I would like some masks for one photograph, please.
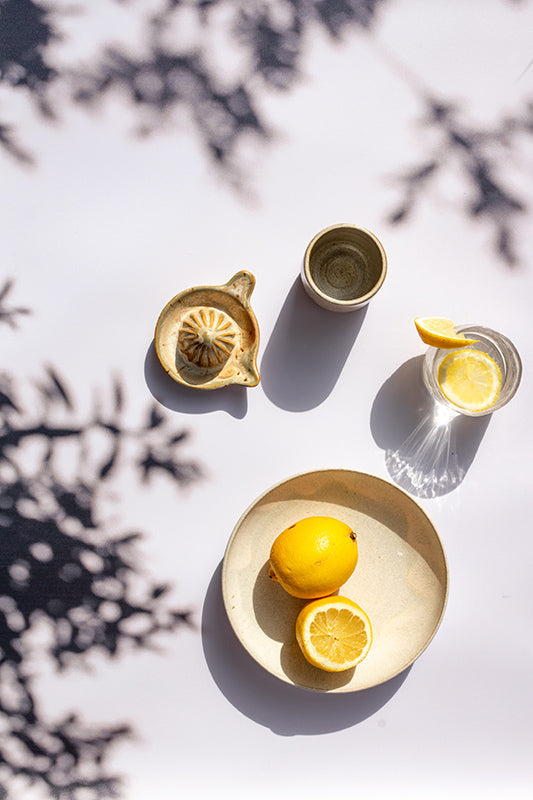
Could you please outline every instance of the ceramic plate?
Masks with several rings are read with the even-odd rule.
[[[225,606],[231,624],[239,640],[254,659],[273,675],[290,684],[325,692],[350,692],[368,688],[389,680],[412,664],[430,643],[442,619],[447,599],[448,573],[444,550],[435,528],[422,510],[406,493],[386,481],[363,473],[339,469],[310,472],[295,476],[269,489],[248,508],[238,522],[227,545],[222,569],[222,587]],[[314,515],[327,515],[343,520],[357,532],[359,560],[353,575],[340,591],[363,607],[371,619],[374,637],[368,656],[354,669],[339,673],[328,673],[310,665],[301,654],[294,633],[296,617],[305,602],[289,596],[279,584],[268,579],[270,547],[279,532],[300,519]]]

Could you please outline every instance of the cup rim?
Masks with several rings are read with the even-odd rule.
[[[373,232],[366,228],[356,224],[350,223],[337,223],[326,227],[316,233],[310,241],[306,248],[304,256],[304,273],[313,291],[326,302],[335,306],[348,308],[360,306],[366,304],[378,291],[384,282],[387,272],[387,258],[385,250],[380,240]],[[338,299],[327,294],[320,289],[313,278],[310,267],[310,259],[312,251],[318,241],[325,235],[330,232],[335,230],[340,231],[344,229],[348,229],[357,231],[362,233],[376,245],[379,251],[381,259],[381,267],[380,276],[370,291],[356,298],[345,300]]]

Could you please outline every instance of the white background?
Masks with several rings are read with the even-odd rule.
[[[125,472],[109,502],[118,529],[141,529],[143,566],[156,579],[174,583],[173,602],[192,611],[195,628],[160,638],[160,652],[131,652],[113,660],[93,654],[86,668],[73,667],[59,676],[44,658],[35,681],[43,712],[53,717],[73,708],[95,726],[129,721],[136,737],[116,745],[108,768],[123,778],[122,796],[128,800],[206,796],[315,798],[323,796],[525,798],[532,783],[531,672],[533,666],[530,509],[531,461],[531,346],[533,161],[531,134],[499,157],[500,176],[528,209],[515,222],[518,264],[510,268],[495,252],[491,222],[468,216],[469,188],[457,164],[426,190],[409,221],[393,227],[386,219],[403,192],[393,177],[424,161],[436,135],[424,123],[423,91],[459,106],[466,127],[493,128],[506,115],[518,114],[533,94],[531,3],[392,0],[380,8],[372,34],[352,28],[336,43],[317,25],[308,27],[300,80],[287,92],[262,91],[260,108],[276,135],[267,143],[244,142],[240,163],[246,166],[245,190],[239,194],[212,166],[191,123],[179,119],[143,141],[134,136],[135,111],[117,95],[91,113],[65,103],[57,123],[45,124],[22,96],[5,91],[4,112],[36,155],[36,167],[24,168],[2,153],[2,276],[16,279],[11,302],[31,308],[16,329],[2,328],[2,369],[29,386],[49,363],[66,379],[82,416],[117,373],[124,382],[131,421],[155,398],[175,426],[191,433],[181,453],[202,465],[203,477],[185,489],[159,479],[142,488]],[[409,388],[393,378],[402,365],[425,351],[411,320],[431,313],[497,328],[516,342],[525,370],[519,394],[482,429],[466,476],[451,493],[417,500],[439,530],[449,561],[450,589],[447,611],[435,640],[410,670],[382,687],[345,696],[319,695],[280,683],[252,661],[231,633],[222,605],[219,573],[225,545],[240,514],[263,490],[294,473],[341,466],[390,479],[384,456],[407,432]],[[151,347],[158,312],[174,294],[196,284],[221,284],[241,269],[250,269],[258,279],[251,301],[261,329],[259,387],[210,393],[183,392],[161,373]],[[375,230],[387,250],[389,271],[385,285],[363,315],[332,315],[312,307],[297,283],[304,247],[317,230],[344,220]],[[56,46],[58,63],[90,58],[104,40],[135,42],[143,4],[97,3],[63,23],[68,37]],[[222,41],[212,53],[222,66],[234,56]],[[46,797],[40,787],[23,787],[20,798]]]

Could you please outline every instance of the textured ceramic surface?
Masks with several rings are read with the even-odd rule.
[[[384,282],[387,270],[387,260],[385,251],[379,239],[367,229],[351,224],[339,224],[325,228],[314,237],[306,248],[301,274],[302,281],[307,294],[319,305],[329,310],[338,311],[351,311],[365,306],[379,290]]]
[[[445,554],[437,532],[421,508],[403,491],[383,480],[366,474],[345,470],[324,470],[295,476],[268,490],[249,507],[238,522],[228,542],[222,570],[222,587],[225,606],[231,624],[239,640],[255,660],[271,673],[287,683],[325,692],[349,692],[368,688],[388,680],[408,667],[426,648],[436,632],[445,610],[448,587],[448,572]],[[268,579],[270,547],[278,533],[298,520],[311,515],[327,515],[337,517],[351,526],[358,536],[359,560],[353,575],[339,591],[361,605],[369,615],[373,626],[374,640],[368,656],[354,669],[334,674],[325,672],[308,664],[301,654],[295,638],[295,621],[304,601],[289,596],[279,584]]]
[[[165,306],[158,320],[155,333],[155,346],[158,357],[166,372],[175,380],[185,385],[202,389],[215,389],[231,384],[254,386],[260,382],[256,361],[259,339],[259,326],[250,305],[250,297],[255,285],[255,277],[245,270],[234,275],[226,284],[218,286],[200,286],[189,289],[177,295]]]

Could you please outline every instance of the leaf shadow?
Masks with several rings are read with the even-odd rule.
[[[155,403],[136,428],[125,424],[125,390],[119,379],[114,382],[106,402],[98,401],[90,415],[80,418],[74,396],[63,377],[50,365],[33,385],[33,399],[28,403],[19,380],[8,374],[0,375],[0,552],[0,720],[4,736],[1,751],[4,799],[11,799],[21,778],[37,785],[54,800],[67,800],[79,795],[90,800],[120,796],[122,781],[106,765],[113,745],[133,733],[130,724],[123,722],[104,726],[87,724],[76,711],[54,720],[44,709],[38,689],[39,664],[45,661],[62,672],[98,653],[116,661],[138,649],[156,649],[161,637],[193,624],[190,610],[176,608],[170,599],[171,584],[155,580],[145,572],[139,548],[144,535],[138,530],[117,531],[117,521],[106,514],[104,500],[113,481],[130,465],[142,485],[163,474],[179,487],[199,479],[199,465],[181,458],[179,452],[187,432],[175,430]],[[70,469],[63,470],[65,448],[70,448]]]

